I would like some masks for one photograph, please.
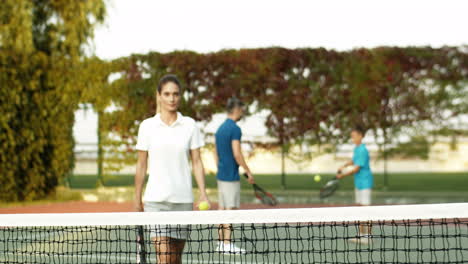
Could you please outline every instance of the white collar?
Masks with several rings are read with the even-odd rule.
[[[161,116],[159,113],[154,116],[155,119],[158,125],[163,126],[169,127],[173,127],[179,124],[182,125],[183,123],[183,115],[179,112],[177,112],[177,119],[171,125],[167,125],[166,123],[162,121]]]

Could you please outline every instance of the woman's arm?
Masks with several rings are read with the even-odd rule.
[[[200,201],[204,201],[209,202],[206,192],[205,183],[205,173],[203,163],[201,157],[200,148],[196,148],[198,149],[193,149],[190,151],[191,157],[194,176],[200,192]]]
[[[135,180],[135,210],[140,212],[143,211],[143,207],[142,196],[144,182],[147,170],[147,164],[148,152],[146,151],[138,151],[138,157],[136,169]]]

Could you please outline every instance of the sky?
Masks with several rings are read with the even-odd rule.
[[[98,28],[95,35],[95,52],[100,58],[110,59],[135,53],[145,53],[151,51],[168,52],[176,50],[191,50],[199,52],[211,52],[223,49],[253,48],[275,46],[290,48],[309,47],[323,47],[331,49],[346,50],[358,47],[372,47],[385,45],[396,46],[414,46],[429,45],[436,47],[447,45],[468,45],[468,37],[466,33],[468,1],[446,0],[393,0],[389,1],[383,0],[325,0],[321,1],[283,0],[241,0],[231,1],[209,0],[186,1],[178,0],[165,1],[145,0],[108,0],[108,15],[106,23]]]
[[[378,46],[430,46],[434,47],[468,45],[467,27],[468,23],[468,1],[462,0],[335,0],[287,0],[239,0],[233,1],[211,0],[175,0],[167,1],[145,0],[107,0],[108,14],[106,22],[96,30],[91,51],[103,59],[112,59],[136,53],[146,53],[150,51],[169,52],[176,50],[189,50],[206,53],[226,49],[253,48],[276,46],[289,48],[312,47],[323,47],[328,49],[347,50],[361,47],[370,48]],[[91,111],[86,112],[80,111],[76,113],[75,135],[78,143],[96,143],[96,115]],[[256,120],[246,120],[243,126],[247,133],[264,133],[264,128],[258,129]],[[215,122],[219,123],[222,117],[217,116]],[[216,126],[210,124],[209,129]]]

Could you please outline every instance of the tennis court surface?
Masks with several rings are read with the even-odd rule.
[[[218,211],[143,213],[39,214],[0,215],[0,263],[137,263],[145,257],[148,263],[156,263],[155,242],[149,237],[163,230],[177,233],[188,231],[188,237],[182,257],[184,263],[454,263],[468,263],[468,203],[442,204],[328,208]],[[217,251],[218,235],[218,227],[219,223],[232,224],[233,231],[231,242],[246,251],[240,254],[225,254]],[[349,240],[363,237],[359,230],[359,226],[372,227],[372,233],[358,243]],[[138,242],[139,227],[143,227],[144,244]],[[144,245],[143,250],[139,250],[139,245]]]

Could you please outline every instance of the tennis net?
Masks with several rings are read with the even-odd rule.
[[[43,214],[0,215],[0,263],[154,263],[168,259],[173,261],[180,257],[183,263],[439,263],[468,263],[468,203],[452,204],[407,205],[391,206],[349,207],[298,209],[174,212],[142,213]],[[182,242],[173,238],[186,238],[181,256],[167,250],[167,243]],[[231,229],[231,238],[219,243],[219,229]]]

